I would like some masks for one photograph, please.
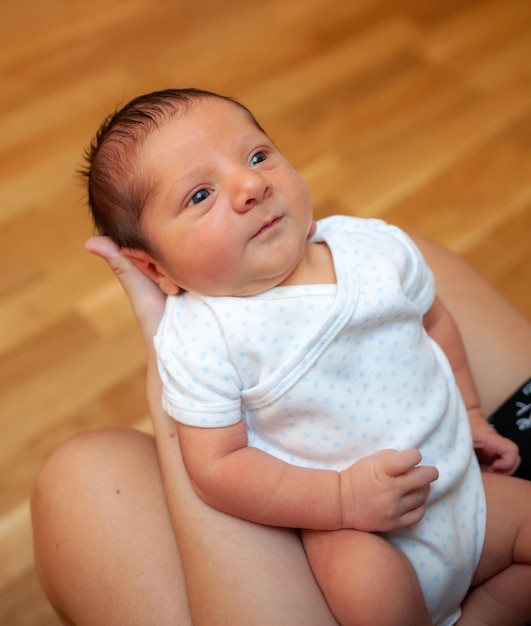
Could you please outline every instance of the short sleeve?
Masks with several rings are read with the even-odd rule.
[[[435,288],[433,275],[417,246],[407,234],[399,228],[380,219],[348,216],[333,216],[319,220],[317,231],[314,237],[314,241],[322,240],[322,233],[339,233],[350,238],[354,247],[358,238],[364,242],[371,251],[380,255],[394,265],[399,274],[400,287],[405,296],[418,307],[423,315],[427,312],[432,305],[435,297]]]
[[[368,219],[369,226],[379,231],[389,239],[382,254],[389,257],[398,269],[401,289],[406,297],[417,306],[423,316],[431,307],[435,298],[435,287],[433,274],[415,243],[402,229],[378,219]]]
[[[435,298],[435,284],[433,274],[417,246],[407,234],[396,226],[389,226],[390,230],[395,237],[400,241],[406,252],[406,260],[402,269],[401,280],[402,287],[406,296],[412,301],[416,303],[423,315],[431,308]]]
[[[162,405],[171,417],[185,424],[200,427],[219,427],[233,425],[241,420],[241,381],[229,355],[224,337],[216,318],[207,303],[199,297],[192,294],[183,294],[168,298],[165,314],[154,339],[159,372],[163,384]]]

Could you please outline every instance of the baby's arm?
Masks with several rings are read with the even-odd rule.
[[[193,484],[200,497],[213,507],[244,519],[268,525],[325,530],[348,528],[370,531],[388,531],[412,525],[422,518],[430,483],[438,477],[436,468],[418,465],[421,459],[420,454],[414,450],[399,451],[386,450],[362,459],[344,471],[306,469],[288,464],[262,451],[247,445],[247,435],[244,422],[221,428],[199,428],[179,424],[179,434],[185,464]]]
[[[518,447],[510,440],[501,436],[489,425],[480,408],[479,398],[460,333],[454,320],[438,296],[424,318],[424,326],[429,335],[444,351],[449,361],[468,413],[473,437],[474,445],[483,470],[511,474],[516,470],[520,461]]]

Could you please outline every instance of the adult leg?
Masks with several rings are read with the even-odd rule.
[[[37,481],[32,498],[36,566],[43,588],[64,622],[79,625],[191,624],[190,604],[195,625],[253,624],[257,626],[283,623],[322,626],[335,623],[312,575],[298,537],[294,532],[256,526],[214,511],[188,492],[180,519],[179,542],[186,552],[188,597],[178,548],[167,507],[154,439],[136,431],[110,430],[77,435],[60,446],[47,461]]]
[[[304,531],[302,535],[306,552],[314,573],[327,599],[332,611],[342,626],[428,626],[432,624],[416,572],[407,558],[387,540],[375,534],[352,530],[341,530],[332,532]]]
[[[459,622],[459,626],[497,626],[501,624],[505,626],[525,626],[531,622],[531,482],[516,478],[493,474],[483,474],[487,503],[487,520],[485,546],[473,582],[473,589],[464,601],[462,616]]]
[[[489,282],[460,258],[432,241],[415,236],[415,240],[435,274],[438,293],[456,320],[466,347],[470,364],[478,389],[484,414],[489,417],[531,374],[531,321],[519,311]]]
[[[32,510],[36,567],[43,588],[51,602],[66,623],[85,624],[191,624],[183,574],[176,544],[165,505],[156,451],[151,438],[136,431],[110,430],[106,432],[90,432],[75,436],[58,447],[45,464],[38,478],[32,496]]]

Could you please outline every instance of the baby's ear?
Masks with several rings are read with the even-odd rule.
[[[148,253],[144,251],[130,248],[121,248],[120,253],[127,258],[144,274],[159,286],[160,290],[167,295],[175,295],[180,291],[180,287],[175,282],[167,273],[163,265]]]

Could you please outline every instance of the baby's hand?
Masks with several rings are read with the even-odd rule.
[[[385,532],[407,527],[413,525],[422,519],[431,483],[439,478],[437,468],[430,466],[419,466],[422,456],[417,450],[410,449],[402,451],[384,450],[361,459],[339,474],[343,507],[343,527],[375,532]]]
[[[517,444],[511,440],[502,436],[492,427],[485,421],[485,425],[482,429],[477,428],[473,430],[474,447],[480,464],[481,470],[485,472],[498,473],[512,475],[516,470],[520,464],[521,460]]]

